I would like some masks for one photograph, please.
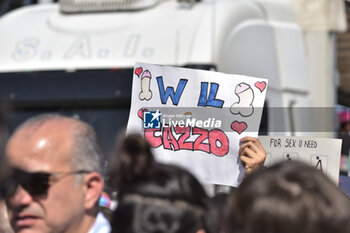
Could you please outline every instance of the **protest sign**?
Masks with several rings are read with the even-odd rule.
[[[267,87],[267,80],[237,75],[229,75],[221,73],[199,70],[161,66],[141,63],[136,63],[133,75],[132,100],[128,124],[128,133],[141,133],[150,144],[158,161],[166,163],[176,164],[186,168],[199,178],[200,182],[238,186],[244,175],[244,171],[238,157],[239,139],[245,136],[257,136]]]
[[[338,183],[339,175],[341,148],[342,141],[339,139],[315,138],[305,137],[288,137],[266,136],[259,136],[259,139],[267,154],[266,156],[265,165],[267,167],[271,166],[276,163],[283,161],[291,161],[295,160],[304,162],[322,171],[332,179],[336,183]]]

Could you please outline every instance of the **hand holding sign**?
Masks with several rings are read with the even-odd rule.
[[[244,144],[241,145],[238,153],[240,157],[240,159],[245,167],[245,175],[248,175],[252,173],[252,172],[262,168],[264,164],[266,157],[266,152],[265,150],[258,139],[253,137],[245,137],[240,140],[240,142]]]

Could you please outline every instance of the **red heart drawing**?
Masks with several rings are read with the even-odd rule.
[[[138,115],[143,121],[143,117],[144,113],[143,115],[144,111],[149,111],[146,109],[139,109],[138,111]]]
[[[266,87],[266,82],[264,81],[260,82],[256,82],[255,84],[255,88],[256,86],[261,92],[262,93]]]
[[[141,67],[139,67],[135,69],[135,74],[139,77],[143,71],[143,68]]]
[[[241,122],[236,121],[232,122],[231,127],[231,128],[234,132],[235,131],[240,134],[247,129],[247,124],[245,122]]]

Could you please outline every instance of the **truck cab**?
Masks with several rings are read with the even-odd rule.
[[[112,150],[115,138],[115,133],[124,128],[127,122],[131,97],[132,70],[136,61],[149,63],[218,71],[224,73],[245,75],[269,79],[269,85],[266,100],[267,110],[264,115],[266,132],[271,135],[315,135],[314,128],[320,126],[314,122],[314,116],[296,111],[298,109],[311,107],[310,82],[307,54],[302,30],[295,21],[292,8],[288,0],[199,0],[195,1],[157,0],[106,0],[102,1],[82,0],[62,0],[58,3],[42,4],[23,7],[2,16],[0,20],[0,93],[13,104],[15,112],[14,117],[14,125],[18,124],[26,118],[41,112],[55,111],[79,117],[94,125],[100,135],[105,152]]]

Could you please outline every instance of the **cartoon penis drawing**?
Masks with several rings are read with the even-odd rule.
[[[152,91],[150,89],[151,74],[149,70],[145,70],[142,75],[141,78],[141,91],[139,95],[139,99],[142,100],[147,100],[147,101],[151,99],[152,97]]]
[[[248,117],[252,115],[254,111],[254,108],[252,104],[254,99],[254,93],[251,87],[247,84],[242,82],[236,86],[235,93],[238,97],[240,101],[233,103],[230,109],[231,113],[235,115],[239,114],[240,115],[244,117]]]

